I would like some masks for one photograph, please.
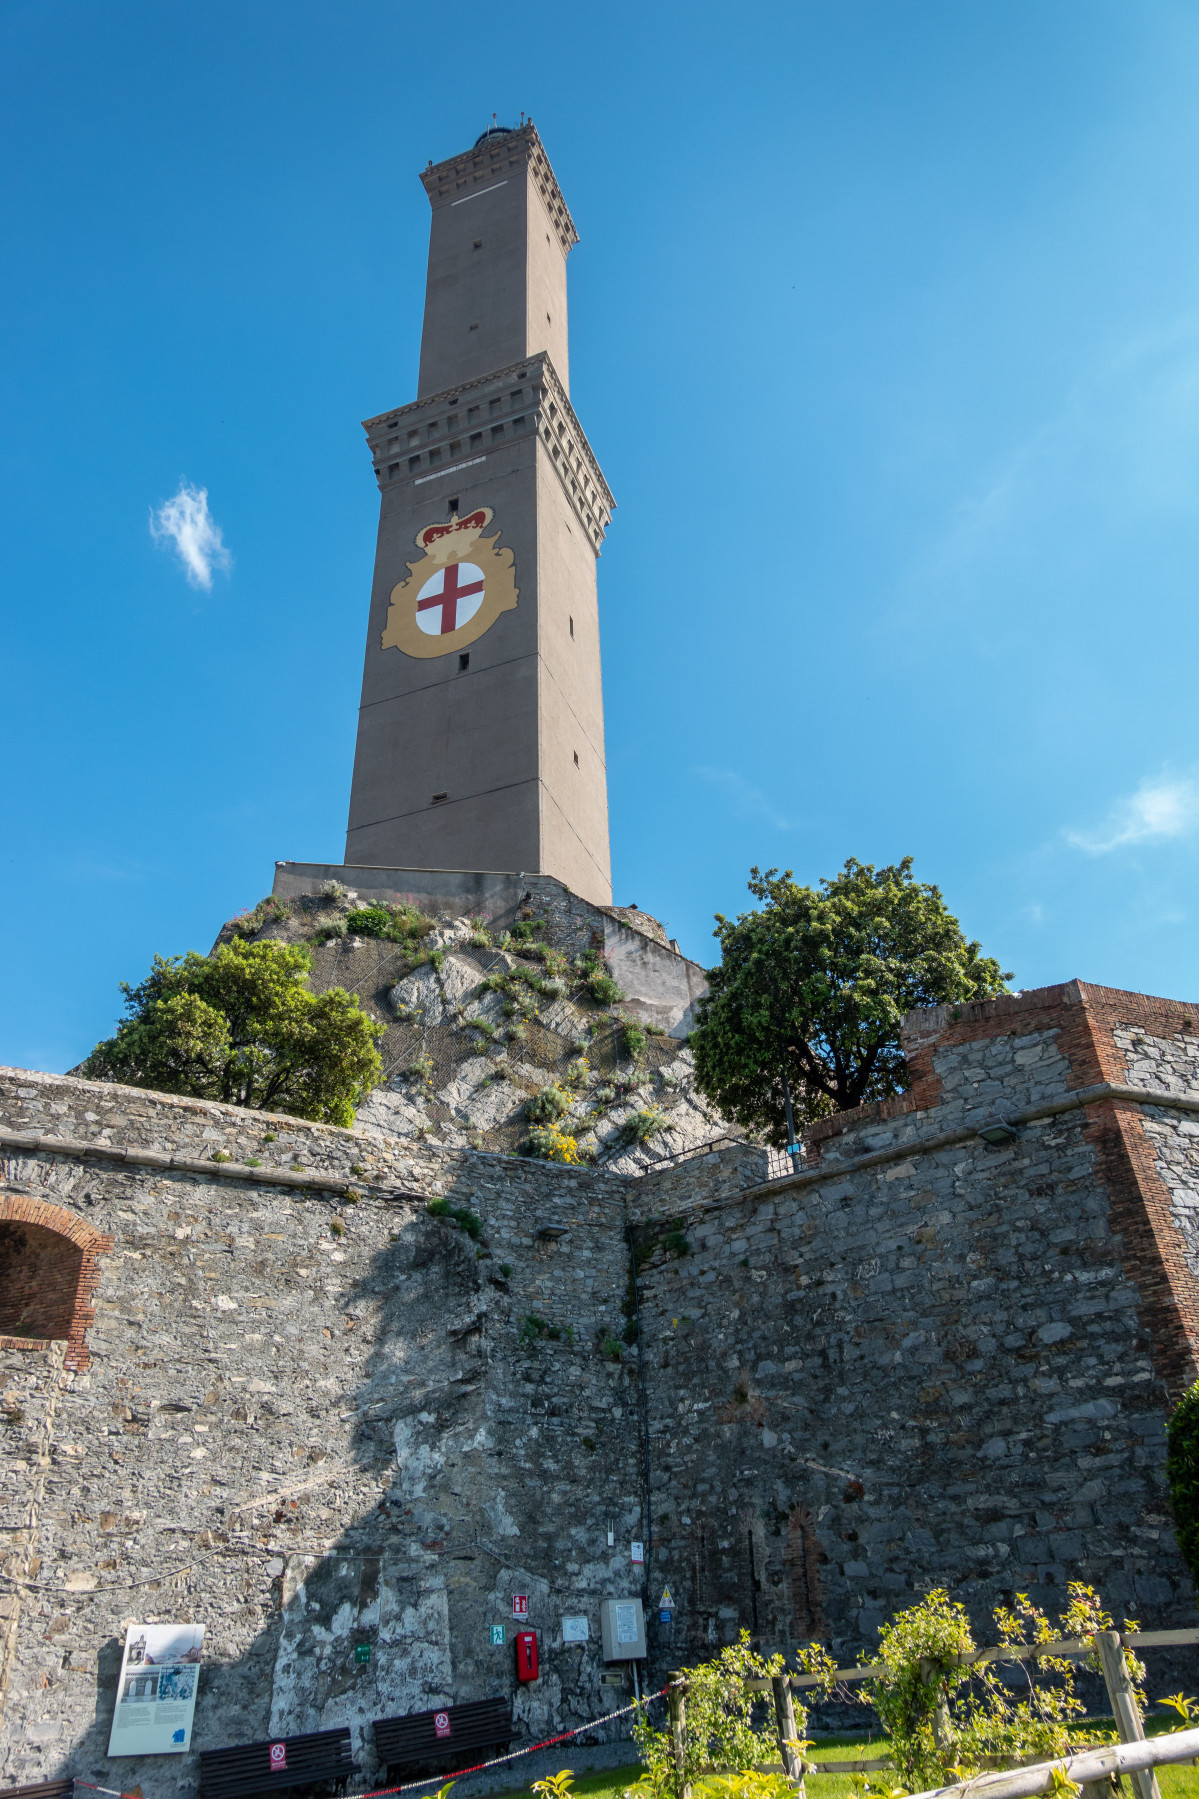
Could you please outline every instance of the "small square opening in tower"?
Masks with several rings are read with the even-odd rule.
[[[459,671],[464,671],[469,668],[470,660],[469,652],[459,653],[458,664]]]
[[[448,514],[452,516],[457,514],[459,510],[459,497],[455,496],[448,501]]]

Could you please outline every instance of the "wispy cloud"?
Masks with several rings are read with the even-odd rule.
[[[1199,782],[1192,776],[1165,774],[1145,779],[1132,795],[1115,802],[1102,826],[1090,831],[1067,830],[1066,837],[1073,846],[1092,855],[1103,855],[1127,846],[1180,839],[1199,830]]]
[[[774,829],[787,830],[792,828],[790,821],[783,817],[768,796],[742,776],[731,770],[711,767],[696,767],[693,772],[724,795],[738,817],[760,817],[766,819]]]
[[[172,542],[192,586],[210,591],[214,570],[224,572],[232,566],[232,556],[224,543],[221,530],[209,511],[207,489],[195,487],[182,479],[177,493],[150,515],[150,529],[154,539]]]
[[[1042,418],[977,473],[973,483],[914,560],[901,585],[895,617],[911,625],[947,611],[969,620],[971,630],[1006,641],[1001,627],[1010,627],[1013,594],[1072,591],[1114,538],[1194,518],[1199,467],[1199,313],[1189,312],[1162,320],[1135,336],[1094,348]]]

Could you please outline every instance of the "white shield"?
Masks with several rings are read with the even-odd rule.
[[[449,565],[435,574],[421,587],[417,599],[416,620],[423,633],[433,636],[450,634],[473,618],[482,603],[484,590],[484,573],[477,565],[464,561]]]

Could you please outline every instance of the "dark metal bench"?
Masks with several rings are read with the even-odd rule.
[[[490,1754],[506,1752],[514,1734],[510,1699],[491,1698],[373,1722],[375,1744],[380,1757],[387,1765],[389,1780],[414,1772],[449,1772],[485,1758]],[[440,1735],[437,1721],[443,1721]]]
[[[73,1799],[74,1785],[73,1776],[63,1779],[42,1783],[0,1788],[0,1799]]]
[[[334,1729],[200,1752],[200,1799],[257,1799],[257,1795],[341,1784],[357,1771],[351,1757],[351,1736],[348,1726]]]

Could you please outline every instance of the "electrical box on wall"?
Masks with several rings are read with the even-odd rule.
[[[640,1598],[605,1599],[600,1606],[602,1654],[604,1662],[644,1660],[647,1654],[643,1608]]]

